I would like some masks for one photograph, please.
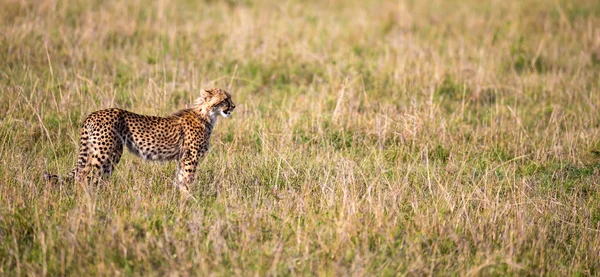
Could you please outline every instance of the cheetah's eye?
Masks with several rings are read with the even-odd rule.
[[[228,108],[233,108],[231,103],[230,102],[230,101],[225,100],[220,103],[219,104],[220,106]]]

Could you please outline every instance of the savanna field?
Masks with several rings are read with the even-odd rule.
[[[262,1],[116,1],[54,1],[0,0],[0,276],[189,275],[279,275],[360,276],[385,275],[532,275],[579,276],[600,275],[600,3],[594,0],[453,1]],[[237,107],[231,118],[218,120],[208,154],[200,164],[195,185],[189,189],[197,201],[184,201],[174,184],[176,163],[148,163],[126,152],[112,177],[95,186],[45,183],[43,171],[65,174],[75,165],[81,121],[94,110],[117,107],[148,115],[168,115],[191,104],[204,86],[230,90]]]

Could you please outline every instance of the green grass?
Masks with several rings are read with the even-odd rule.
[[[459,1],[134,1],[8,1],[0,2],[0,180],[0,275],[227,275],[539,275],[584,276],[600,274],[600,46],[600,4],[593,0]],[[219,119],[211,142],[212,148],[199,167],[197,181],[191,191],[199,202],[183,201],[173,184],[174,163],[147,163],[126,153],[113,176],[96,186],[52,186],[41,180],[44,171],[66,174],[75,164],[79,125],[90,112],[114,106],[145,114],[167,115],[193,102],[202,87],[228,88],[238,106],[231,119]]]

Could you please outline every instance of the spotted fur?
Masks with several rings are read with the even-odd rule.
[[[124,146],[136,155],[146,160],[159,161],[178,160],[177,184],[183,188],[194,182],[195,173],[199,160],[209,150],[209,140],[218,115],[229,117],[235,106],[229,93],[221,89],[203,89],[201,95],[191,108],[181,110],[168,117],[146,116],[115,108],[97,111],[89,115],[84,122],[80,130],[80,148],[77,163],[74,169],[63,179],[56,175],[45,173],[44,177],[49,181],[74,181],[78,183],[86,182],[95,177],[111,175],[115,167],[120,161]]]

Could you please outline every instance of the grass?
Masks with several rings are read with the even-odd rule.
[[[184,1],[22,1],[0,1],[0,199],[0,275],[369,275],[559,275],[584,276],[600,274],[600,50],[600,6],[595,0],[519,1]],[[146,163],[126,153],[113,176],[98,186],[50,186],[40,178],[45,170],[66,174],[75,163],[79,125],[88,113],[102,108],[119,107],[145,114],[167,115],[194,101],[201,87],[229,88],[238,107],[232,118],[217,122],[211,150],[200,166],[193,193],[198,202],[181,202],[178,190],[171,185],[175,169],[174,163]]]

